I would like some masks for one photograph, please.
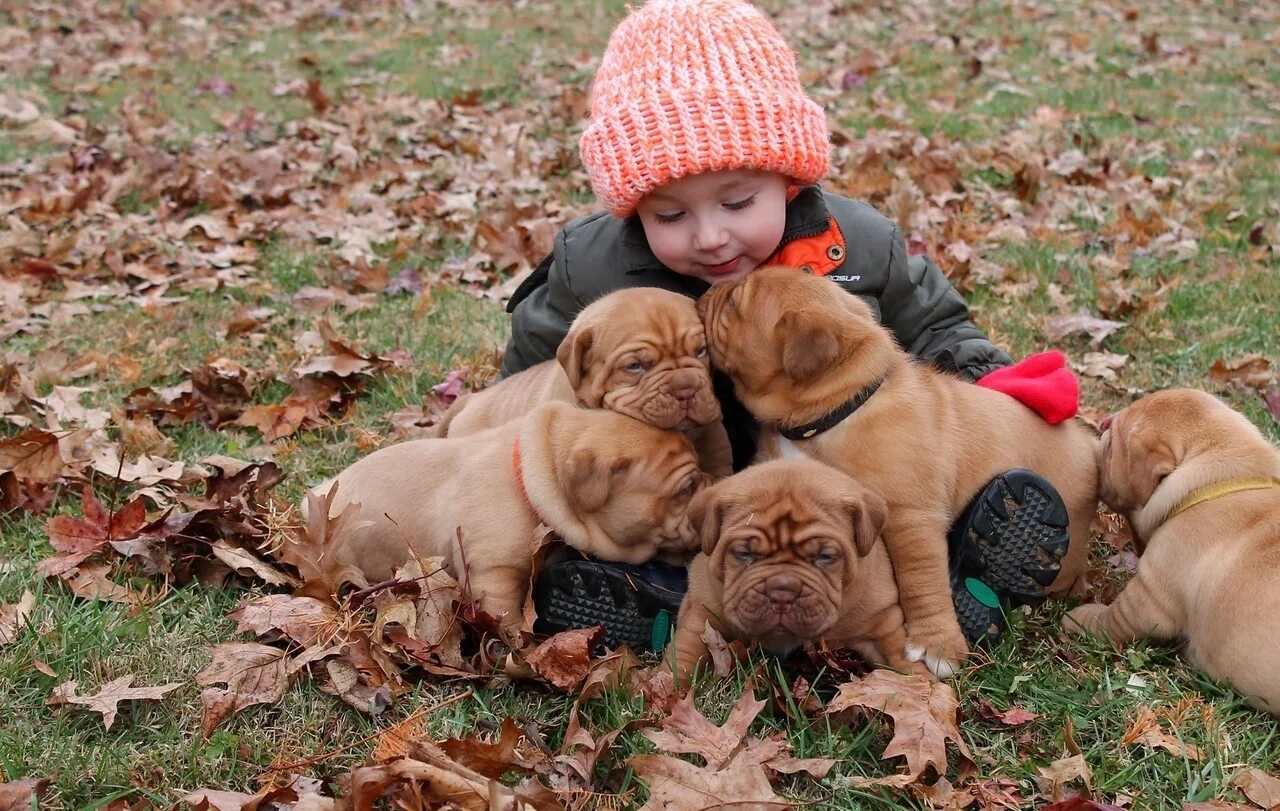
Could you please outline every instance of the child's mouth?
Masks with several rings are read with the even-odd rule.
[[[731,274],[737,270],[742,257],[737,257],[727,262],[717,265],[703,265],[705,273],[710,276],[716,277],[725,276]]]

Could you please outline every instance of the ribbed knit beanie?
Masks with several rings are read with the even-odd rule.
[[[757,9],[743,0],[651,0],[633,11],[614,29],[593,85],[589,124],[580,141],[580,154],[597,198],[613,216],[629,217],[642,197],[672,180],[704,172],[731,169],[753,169],[779,172],[803,187],[823,178],[829,167],[829,141],[824,110],[806,95],[798,75],[795,54],[769,20]]]

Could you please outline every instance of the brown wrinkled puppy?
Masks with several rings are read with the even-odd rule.
[[[1150,394],[1104,422],[1100,453],[1102,499],[1129,519],[1141,556],[1138,571],[1112,605],[1089,604],[1073,609],[1063,621],[1068,631],[1086,630],[1124,644],[1142,637],[1185,640],[1189,660],[1213,678],[1227,680],[1257,708],[1280,715],[1280,453],[1251,422],[1208,393],[1182,389]]]
[[[680,610],[674,642],[676,675],[684,679],[708,652],[702,634],[708,621],[728,639],[755,640],[768,650],[786,654],[810,640],[826,639],[833,647],[855,650],[871,661],[911,672],[929,672],[920,664],[907,661],[903,653],[906,636],[892,566],[879,534],[886,516],[883,500],[840,471],[813,460],[777,460],[750,467],[700,492],[690,507],[690,519],[701,537],[703,554],[695,558],[689,572],[689,588]]]
[[[375,451],[313,490],[323,495],[336,482],[339,491],[329,513],[334,517],[352,502],[360,505],[353,521],[365,524],[345,534],[335,551],[337,562],[354,566],[374,582],[386,579],[412,556],[443,556],[452,574],[461,581],[465,575],[484,610],[518,626],[533,564],[530,545],[538,522],[546,522],[569,546],[604,560],[641,563],[664,551],[692,554],[697,542],[687,518],[688,503],[705,481],[690,443],[679,433],[664,431],[607,410],[580,409],[568,403],[552,402],[539,407],[524,418],[467,438],[412,440]]]
[[[925,661],[934,674],[948,677],[968,650],[951,602],[946,538],[948,530],[976,494],[993,477],[1014,468],[1030,468],[1048,479],[1064,499],[1070,518],[1070,548],[1049,591],[1053,596],[1069,592],[1084,575],[1091,518],[1096,508],[1096,439],[1078,423],[1051,426],[1011,397],[964,382],[919,363],[903,351],[862,301],[829,281],[788,268],[760,269],[739,280],[714,285],[699,301],[713,363],[730,375],[741,402],[764,424],[784,428],[802,426],[828,415],[880,380],[880,385],[858,409],[829,429],[793,443],[800,452],[845,471],[885,500],[889,508],[883,535],[894,569],[907,630],[906,656]]]
[[[727,435],[720,421],[722,412],[713,392],[703,328],[691,299],[656,287],[619,290],[591,303],[576,317],[557,352],[557,360],[541,363],[479,392],[463,396],[450,407],[437,430],[437,436],[458,437],[472,434],[522,416],[539,404],[551,401],[577,402],[589,408],[607,408],[660,428],[685,431],[695,443],[706,471],[718,477],[730,474],[732,463]]]

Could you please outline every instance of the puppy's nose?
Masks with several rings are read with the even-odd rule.
[[[700,387],[698,380],[700,375],[691,371],[680,370],[672,374],[671,392],[674,397],[683,402],[693,399]]]
[[[799,596],[801,590],[799,580],[789,575],[780,575],[770,578],[765,587],[765,594],[776,610],[784,611],[789,610]]]

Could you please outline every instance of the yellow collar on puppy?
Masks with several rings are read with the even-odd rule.
[[[1189,494],[1173,509],[1166,520],[1168,520],[1198,504],[1237,492],[1275,488],[1280,489],[1280,481],[1273,479],[1238,479],[1221,482],[1198,489]]]

